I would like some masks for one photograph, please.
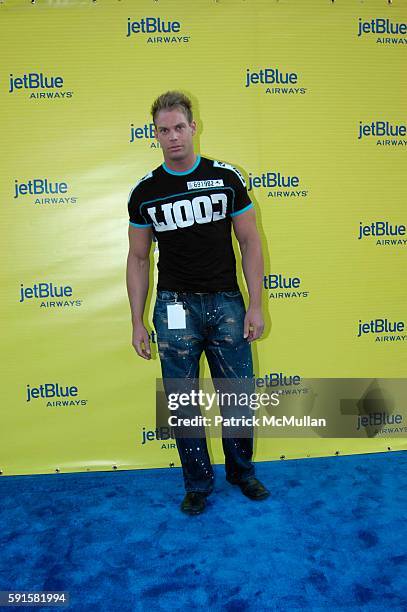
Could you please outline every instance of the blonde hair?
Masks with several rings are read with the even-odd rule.
[[[193,122],[192,105],[191,100],[185,95],[181,91],[169,91],[159,96],[152,105],[151,112],[154,124],[156,115],[162,110],[172,110],[175,108],[179,108],[185,115],[189,123]]]

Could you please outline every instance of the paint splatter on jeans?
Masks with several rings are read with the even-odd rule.
[[[252,379],[253,373],[251,346],[243,336],[245,305],[240,291],[231,291],[211,293],[177,293],[173,291],[159,290],[154,308],[153,321],[156,330],[163,382],[167,396],[169,391],[165,384],[167,379],[192,379],[198,383],[199,379],[199,362],[203,351],[206,355],[212,379]],[[183,471],[185,490],[211,493],[214,486],[214,475],[209,456],[205,437],[195,438],[175,437]],[[254,466],[251,461],[253,453],[253,435],[243,438],[222,437],[222,444],[225,457],[226,478],[232,482],[242,481],[254,475]],[[183,302],[186,318],[186,329],[168,329],[167,305],[177,302]]]

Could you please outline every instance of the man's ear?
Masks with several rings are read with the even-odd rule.
[[[192,131],[194,135],[196,132],[196,126],[197,128],[195,120],[193,120],[190,125],[191,125]]]

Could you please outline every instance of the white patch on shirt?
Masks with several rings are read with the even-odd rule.
[[[195,189],[214,187],[224,186],[223,180],[221,179],[205,179],[207,180],[193,181],[189,181],[187,182],[187,186],[188,190]]]
[[[151,171],[143,177],[131,188],[128,199],[128,204],[130,201],[130,199],[133,192],[139,184],[143,181],[149,179],[147,178],[152,178],[153,174],[153,172]]]
[[[243,176],[237,168],[231,165],[221,161],[216,161],[216,159],[213,163],[213,167],[218,167],[228,169],[232,171],[238,176],[244,187],[246,187],[246,183],[244,178]]]

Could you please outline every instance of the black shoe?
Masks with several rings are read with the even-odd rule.
[[[243,494],[253,500],[261,500],[265,499],[270,496],[270,491],[255,477],[251,477],[246,480],[241,482],[233,483],[239,486]]]
[[[180,506],[182,511],[188,514],[193,515],[199,514],[203,512],[206,506],[206,493],[200,492],[187,492]]]

